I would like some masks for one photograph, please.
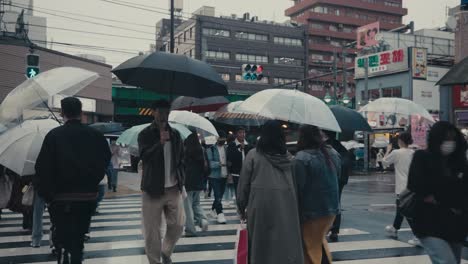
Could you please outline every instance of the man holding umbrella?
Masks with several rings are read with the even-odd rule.
[[[142,195],[142,206],[143,234],[145,241],[145,250],[150,264],[172,264],[171,256],[176,243],[182,234],[185,223],[185,215],[183,202],[184,166],[183,168],[184,148],[183,141],[179,133],[171,128],[168,123],[168,118],[170,110],[170,103],[164,100],[159,100],[154,103],[152,107],[154,118],[154,122],[140,133],[138,137],[138,143],[140,155],[143,166],[143,172],[141,185]],[[161,237],[161,231],[163,212],[166,219],[167,227],[167,231],[164,238]]]
[[[95,210],[99,183],[103,178],[111,157],[109,146],[102,133],[81,123],[82,105],[78,98],[68,97],[61,101],[62,114],[65,124],[50,131],[45,138],[35,166],[36,173],[33,177],[33,183],[38,193],[48,204],[52,222],[55,227],[53,235],[53,242],[56,247],[58,255],[58,263],[82,263],[84,243],[84,236],[90,225],[91,217]]]

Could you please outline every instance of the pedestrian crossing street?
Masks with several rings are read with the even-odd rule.
[[[145,264],[149,262],[144,254],[144,245],[141,230],[141,199],[139,195],[118,198],[105,199],[100,206],[100,213],[93,217],[91,228],[91,239],[85,244],[85,263]],[[364,230],[349,228],[343,228],[340,233],[340,242],[329,244],[334,258],[334,263],[347,264],[412,264],[417,263],[425,264],[430,262],[423,249],[414,247],[404,242],[387,238],[382,234],[373,234]],[[173,263],[196,264],[232,264],[233,260],[237,229],[239,225],[235,207],[231,205],[225,208],[225,214],[228,221],[226,225],[217,224],[214,219],[209,217],[211,225],[208,231],[200,233],[200,237],[181,238],[176,246],[173,258]],[[21,215],[4,211],[0,224],[0,263],[55,263],[48,246],[48,231],[43,240],[42,248],[30,248],[30,235],[21,229]],[[211,208],[211,200],[202,199],[202,204],[207,213]],[[44,230],[49,230],[50,223],[47,212],[44,216]],[[410,230],[403,230],[403,232],[410,232]],[[462,263],[467,264],[465,259]]]

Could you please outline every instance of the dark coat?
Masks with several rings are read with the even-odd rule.
[[[341,163],[341,174],[339,180],[340,187],[341,186],[348,184],[350,171],[352,165],[352,161],[350,152],[337,140],[335,139],[330,139],[326,142],[340,155]]]
[[[107,141],[102,133],[88,126],[83,124],[78,120],[70,120],[63,125],[52,130],[47,134],[45,138],[35,166],[36,173],[33,177],[33,183],[39,195],[49,202],[52,200],[91,200],[97,197],[92,198],[98,191],[98,184],[103,178],[111,157],[111,153]]]
[[[185,161],[185,185],[186,191],[199,191],[204,190],[205,168],[205,164],[204,153],[201,152],[200,155],[192,157],[186,156]]]
[[[226,153],[227,165],[228,173],[231,174],[235,174],[239,175],[241,171],[243,163],[242,157],[242,153],[240,150],[240,146],[236,145],[236,141],[232,141],[234,142],[229,143]],[[244,153],[246,157],[250,149],[248,145],[245,145],[244,152]]]
[[[426,151],[417,151],[414,155],[410,168],[407,188],[416,193],[417,201],[415,212],[415,216],[411,224],[414,234],[419,237],[431,236],[440,238],[450,242],[464,242],[468,232],[468,170],[466,164],[458,169],[446,170],[441,157],[436,157],[432,154]],[[433,195],[438,204],[437,205],[426,203],[422,200],[429,195]]]
[[[154,123],[149,126],[140,132],[138,139],[139,151],[143,166],[143,172],[141,186],[141,190],[152,196],[162,196],[165,192],[165,176],[164,153],[164,145],[160,143],[160,128]],[[178,132],[169,127],[172,149],[172,161],[176,170],[179,191],[182,191],[185,179],[184,174],[184,144]]]
[[[296,185],[292,173],[291,155],[271,155],[259,153],[254,148],[246,157],[239,180],[239,184],[237,192],[237,204],[242,215],[247,214],[247,223],[249,246],[249,263],[254,264],[304,264],[302,240],[296,192]]]

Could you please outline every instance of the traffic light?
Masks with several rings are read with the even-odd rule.
[[[39,55],[35,54],[27,54],[26,59],[26,74],[27,78],[32,78],[39,74],[40,71],[39,66]]]
[[[259,81],[263,79],[263,67],[262,65],[248,64],[243,64],[242,67],[242,72],[243,70],[242,76],[243,80],[248,81]]]

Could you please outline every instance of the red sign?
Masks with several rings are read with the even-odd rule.
[[[453,89],[453,106],[456,108],[468,108],[468,85],[462,86],[464,85],[455,85]]]

